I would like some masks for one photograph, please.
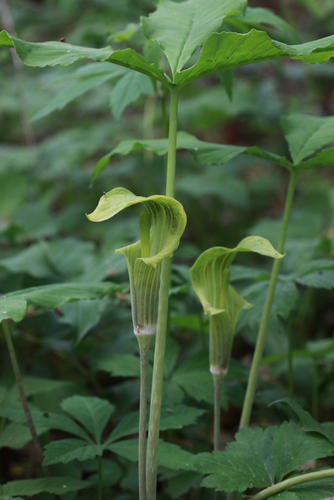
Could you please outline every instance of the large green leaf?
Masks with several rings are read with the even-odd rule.
[[[107,401],[96,397],[87,397],[75,395],[63,401],[61,405],[62,409],[71,415],[76,420],[81,423],[94,438],[96,443],[100,444],[102,433],[114,410],[114,406]]]
[[[305,433],[299,424],[292,422],[284,422],[280,427],[272,426],[264,430],[257,428],[252,429],[246,428],[240,430],[236,436],[236,441],[229,444],[225,452],[217,452],[200,454],[193,458],[194,463],[198,471],[210,475],[204,479],[202,485],[211,488],[215,488],[221,491],[237,491],[241,492],[253,487],[260,488],[268,487],[283,479],[287,475],[301,466],[309,460],[325,457],[332,453],[334,449],[334,445],[328,441],[325,437],[318,434]]]
[[[95,49],[71,45],[67,43],[55,42],[33,43],[24,41],[9,35],[5,30],[0,33],[0,47],[14,48],[25,65],[35,67],[40,67],[60,65],[65,66],[70,65],[79,60],[88,59],[100,62],[111,62],[145,74],[169,85],[169,80],[160,68],[147,62],[142,56],[132,49],[119,50],[115,51],[110,47],[106,47],[101,49]]]
[[[51,442],[45,448],[43,465],[47,466],[59,463],[63,463],[65,464],[73,460],[83,461],[95,459],[97,456],[101,457],[103,453],[103,445],[93,445],[78,439],[64,439]]]
[[[299,164],[303,160],[330,143],[333,143],[334,131],[334,117],[324,117],[310,116],[302,114],[294,114],[281,118],[281,123],[287,142],[288,142],[291,155],[295,164]],[[331,150],[331,157],[334,158],[333,154],[333,150]]]
[[[178,3],[169,0],[165,0],[158,5],[157,10],[147,18],[142,17],[141,22],[143,33],[150,40],[156,40],[162,48],[169,62],[171,68],[173,79],[177,72],[180,72],[185,64],[195,51],[197,46],[201,46],[207,37],[213,32],[218,30],[224,18],[229,15],[234,15],[243,14],[246,8],[247,2],[244,0],[208,0],[204,2],[201,0],[189,0]]]
[[[24,318],[27,304],[25,299],[19,297],[15,298],[9,297],[9,299],[5,296],[0,299],[0,322],[1,322],[7,319],[10,319],[16,322],[20,322]]]
[[[245,34],[234,33],[230,32],[214,33],[207,38],[203,46],[199,60],[190,68],[176,74],[174,79],[174,83],[180,86],[184,86],[192,81],[211,74],[214,74],[223,70],[257,62],[261,62],[284,57],[288,57],[301,60],[312,63],[324,63],[334,56],[334,35],[318,40],[297,45],[288,45],[271,39],[264,31],[253,30]]]
[[[37,495],[41,493],[49,493],[57,495],[63,495],[69,492],[78,490],[92,486],[88,481],[83,481],[71,478],[72,477],[53,477],[51,478],[46,478],[14,481],[7,483],[2,486],[2,492],[4,495],[11,496],[21,495],[30,496]]]
[[[55,284],[29,288],[9,293],[7,296],[0,299],[0,305],[4,300],[15,299],[23,299],[31,303],[44,309],[52,309],[57,308],[66,302],[76,300],[99,299],[111,293],[114,289],[114,285],[110,283],[95,283],[91,284],[87,283],[68,283],[64,284]]]

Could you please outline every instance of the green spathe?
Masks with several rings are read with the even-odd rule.
[[[135,195],[124,188],[116,188],[102,196],[95,211],[87,216],[92,222],[99,222],[109,219],[125,208],[136,204],[143,203],[150,217],[151,222],[150,235],[150,257],[141,258],[141,241],[115,251],[124,254],[127,260],[130,283],[133,323],[135,335],[151,335],[155,333],[158,310],[158,299],[160,276],[160,263],[165,259],[171,257],[178,246],[186,224],[186,215],[182,206],[179,202],[172,198],[160,195],[154,195],[147,198]]]
[[[274,249],[268,240],[261,237],[252,236],[244,239],[234,248],[214,247],[202,253],[190,270],[192,285],[203,306],[205,314],[210,315],[210,370],[213,375],[223,375],[227,372],[234,333],[238,318],[242,310],[252,307],[229,285],[229,268],[234,258],[238,252],[253,252],[274,258],[284,257]]]

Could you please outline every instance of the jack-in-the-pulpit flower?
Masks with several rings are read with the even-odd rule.
[[[229,285],[230,265],[238,252],[253,252],[274,258],[284,257],[274,249],[267,239],[252,236],[244,239],[234,248],[214,247],[203,252],[190,270],[192,285],[203,306],[205,314],[210,315],[210,370],[213,375],[224,375],[228,369],[234,333],[238,318],[242,310],[252,307]]]
[[[125,255],[127,262],[130,284],[133,326],[135,335],[151,335],[155,333],[157,320],[160,273],[160,265],[163,260],[171,257],[178,246],[186,225],[186,214],[181,204],[176,200],[167,196],[155,195],[147,197],[136,196],[125,188],[115,188],[101,197],[97,207],[91,214],[87,215],[88,219],[94,222],[99,222],[109,219],[127,207],[142,203],[149,214],[141,214],[141,239],[133,244],[115,251]]]

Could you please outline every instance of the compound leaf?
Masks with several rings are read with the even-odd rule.
[[[114,406],[107,401],[96,397],[87,397],[75,395],[64,400],[61,405],[62,409],[68,413],[79,422],[91,433],[98,444],[100,443],[102,433],[110,417],[114,410]]]

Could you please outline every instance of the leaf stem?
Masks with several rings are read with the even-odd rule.
[[[12,342],[10,331],[9,327],[5,319],[2,323],[3,330],[9,353],[18,389],[23,409],[31,435],[38,461],[42,465],[44,458],[42,449],[31,414],[28,404],[24,389],[20,372],[15,352],[14,346]],[[42,466],[45,476],[50,477],[50,473],[49,469]]]
[[[159,438],[159,431],[162,393],[164,360],[168,311],[169,288],[170,276],[171,259],[166,259],[162,263],[158,318],[155,349],[152,386],[147,453],[146,477],[147,483],[147,500],[156,500],[157,463]],[[177,129],[178,91],[176,87],[170,88],[170,111],[169,134],[169,145],[166,182],[166,195],[174,198],[175,185],[176,151]]]
[[[248,427],[254,399],[259,368],[260,367],[270,315],[280,267],[281,259],[275,259],[272,270],[267,296],[263,313],[259,330],[258,337],[254,354],[244,403],[240,423],[240,428]],[[290,171],[290,178],[280,235],[277,251],[283,254],[284,247],[292,206],[296,183],[297,174],[297,170],[294,169]]]
[[[257,494],[251,497],[251,500],[265,500],[281,492],[304,483],[328,478],[334,477],[334,469],[330,469],[309,473],[294,477],[278,483],[274,485],[269,487]]]
[[[139,459],[138,463],[139,485],[139,500],[146,500],[146,432],[147,416],[148,376],[149,346],[150,348],[151,335],[137,335],[140,353],[140,404],[139,427]]]

